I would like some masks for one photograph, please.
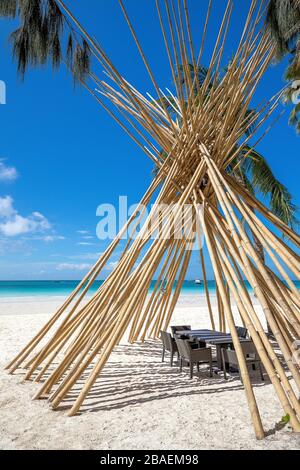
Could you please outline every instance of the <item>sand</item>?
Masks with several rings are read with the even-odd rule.
[[[66,417],[66,410],[71,404],[64,401],[64,406],[56,412],[52,411],[46,401],[31,401],[39,386],[33,383],[23,383],[21,374],[10,376],[3,370],[4,366],[28,341],[62,302],[56,298],[28,299],[1,299],[0,304],[0,449],[101,449],[105,450],[154,449],[169,450],[178,449],[300,449],[300,436],[294,433],[287,427],[278,431],[276,425],[284,414],[276,397],[272,385],[266,380],[264,384],[255,371],[252,379],[265,430],[268,436],[264,441],[256,441],[254,434],[242,384],[234,373],[227,382],[221,373],[210,379],[206,365],[201,367],[200,374],[190,381],[187,370],[180,374],[177,367],[171,368],[167,362],[161,364],[161,345],[155,341],[130,346],[124,341],[116,349],[78,416],[71,418]],[[172,324],[189,323],[195,328],[209,327],[205,308],[198,298],[189,295],[181,297]]]

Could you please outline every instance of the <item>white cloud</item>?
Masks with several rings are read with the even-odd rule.
[[[72,255],[65,256],[61,254],[51,254],[50,256],[53,258],[58,258],[70,260],[75,261],[79,261],[77,260],[84,261],[94,261],[98,260],[103,253],[104,252],[97,252],[93,253],[89,253]],[[0,241],[1,243],[1,238]]]
[[[65,238],[64,236],[52,235],[48,235],[43,237],[40,239],[47,243],[51,243],[57,241],[65,240]]]
[[[8,182],[13,181],[17,179],[18,175],[16,168],[6,166],[3,160],[0,160],[0,181],[3,181]]]
[[[78,255],[74,255],[69,257],[70,259],[79,260],[89,260],[93,261],[94,260],[98,260],[103,253],[101,252],[97,252],[99,253],[89,253]]]
[[[28,254],[30,250],[23,240],[14,240],[13,242],[7,238],[0,238],[0,256],[4,256],[10,253],[15,253],[20,252],[23,254]]]
[[[77,233],[81,235],[87,235],[91,232],[84,230],[78,230]]]
[[[3,223],[0,223],[0,232],[4,235],[8,237],[14,237],[23,234],[45,230],[50,229],[50,225],[47,219],[43,216],[35,217],[37,216],[32,215],[26,218],[17,214],[12,217],[13,218]]]
[[[14,215],[16,211],[14,210],[13,205],[13,199],[9,196],[5,196],[7,197],[0,197],[0,218],[8,218]]]
[[[91,240],[95,238],[92,236],[82,236],[82,239],[85,240]]]
[[[118,264],[118,261],[116,261],[108,263],[105,267],[105,271],[111,271],[115,269]]]
[[[15,210],[13,205],[14,201],[9,195],[5,197],[0,197],[0,234],[1,234],[7,237],[13,237],[24,234],[30,233],[41,232],[46,231],[51,229],[51,225],[47,219],[39,212],[34,212],[30,215],[28,217],[24,217]]]
[[[85,242],[78,242],[77,245],[82,246],[93,246],[94,244],[95,243]]]
[[[60,263],[56,268],[57,271],[86,271],[90,269],[91,267],[91,265],[90,264],[80,263],[82,264],[64,263]]]

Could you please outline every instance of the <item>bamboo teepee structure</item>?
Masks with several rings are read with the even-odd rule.
[[[241,321],[247,327],[284,411],[288,415],[294,431],[300,431],[300,408],[296,388],[300,386],[299,366],[293,359],[294,341],[300,338],[300,295],[290,277],[299,279],[300,260],[296,252],[300,245],[300,237],[273,214],[230,175],[226,170],[249,141],[258,143],[267,131],[265,124],[277,106],[281,93],[258,106],[250,116],[247,111],[262,78],[273,57],[272,41],[262,26],[266,2],[253,0],[235,53],[225,74],[221,78],[220,69],[231,20],[233,2],[229,0],[219,29],[206,78],[200,83],[197,71],[203,56],[212,5],[209,1],[200,49],[196,55],[191,29],[187,0],[154,0],[176,91],[162,91],[153,73],[122,1],[120,5],[156,93],[155,99],[150,95],[144,96],[123,77],[99,44],[86,31],[61,0],[59,5],[78,31],[88,42],[94,56],[104,70],[105,78],[92,73],[89,78],[96,83],[98,92],[85,83],[86,88],[160,169],[132,217],[71,295],[42,329],[6,368],[12,373],[18,369],[25,369],[25,380],[33,379],[42,384],[35,398],[47,398],[55,410],[87,370],[88,376],[68,415],[75,415],[101,372],[114,348],[128,330],[130,342],[142,341],[148,336],[157,337],[161,329],[168,329],[189,264],[195,232],[200,239],[204,235],[217,286],[219,311],[217,319],[212,309],[206,278],[206,261],[200,245],[200,258],[206,290],[208,310],[212,327],[231,332],[238,358],[244,387],[257,438],[263,438],[264,432],[260,415],[237,333],[232,308],[232,298],[237,306]],[[85,302],[86,296],[100,272],[106,266],[128,227],[132,234],[117,265],[94,295]],[[245,279],[249,282],[261,306],[284,360],[284,366],[265,331],[246,288]],[[191,208],[188,228],[181,237],[177,236],[183,208],[187,205]],[[254,236],[258,239],[279,276],[260,257],[255,249]],[[153,197],[156,201],[141,231],[136,234],[136,229]],[[152,294],[147,296],[153,276],[157,279]],[[157,216],[156,207],[164,207]]]

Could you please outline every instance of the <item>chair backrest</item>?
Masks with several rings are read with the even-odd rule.
[[[245,339],[246,339],[248,334],[248,330],[244,327],[237,326],[235,327],[239,337]]]
[[[182,325],[178,326],[171,326],[171,330],[174,338],[177,331],[182,331],[191,330],[191,325]]]
[[[249,357],[254,356],[254,359],[260,359],[253,341],[249,341],[245,342],[240,342],[245,358]],[[232,365],[238,365],[238,361],[236,351],[232,350],[225,349],[221,349],[224,356],[225,362],[227,362]]]
[[[165,331],[161,331],[161,339],[164,346],[167,351],[171,351],[172,349],[172,338],[171,334]]]
[[[187,360],[190,360],[191,354],[191,350],[190,345],[188,341],[177,338],[175,338],[176,343],[178,348],[179,355],[183,358]]]
[[[222,353],[224,357],[225,362],[234,366],[234,365],[238,365],[238,361],[236,353],[234,350],[222,349]]]
[[[253,342],[254,341],[247,341],[245,342],[241,342],[241,346],[244,354],[246,357],[249,356],[255,356],[255,358],[259,359],[259,356],[256,348]]]

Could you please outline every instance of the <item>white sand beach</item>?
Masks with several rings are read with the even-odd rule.
[[[55,412],[50,409],[47,401],[31,401],[39,385],[32,383],[23,383],[23,374],[9,375],[3,369],[5,365],[33,336],[62,302],[60,298],[22,299],[0,299],[0,372],[1,378],[0,401],[0,449],[164,449],[300,449],[300,436],[292,433],[288,426],[277,432],[276,425],[284,414],[276,397],[273,388],[266,377],[265,383],[261,382],[259,374],[255,372],[252,379],[265,430],[268,435],[264,441],[256,441],[242,385],[236,374],[226,382],[221,373],[211,379],[206,366],[202,366],[200,374],[190,381],[187,369],[180,375],[177,366],[170,368],[168,361],[161,363],[161,342],[151,341],[130,346],[124,341],[116,349],[85,403],[80,414],[72,418],[65,416],[69,403],[64,402],[64,407]],[[171,324],[189,323],[195,328],[210,327],[206,309],[196,296],[185,295],[180,299]]]

